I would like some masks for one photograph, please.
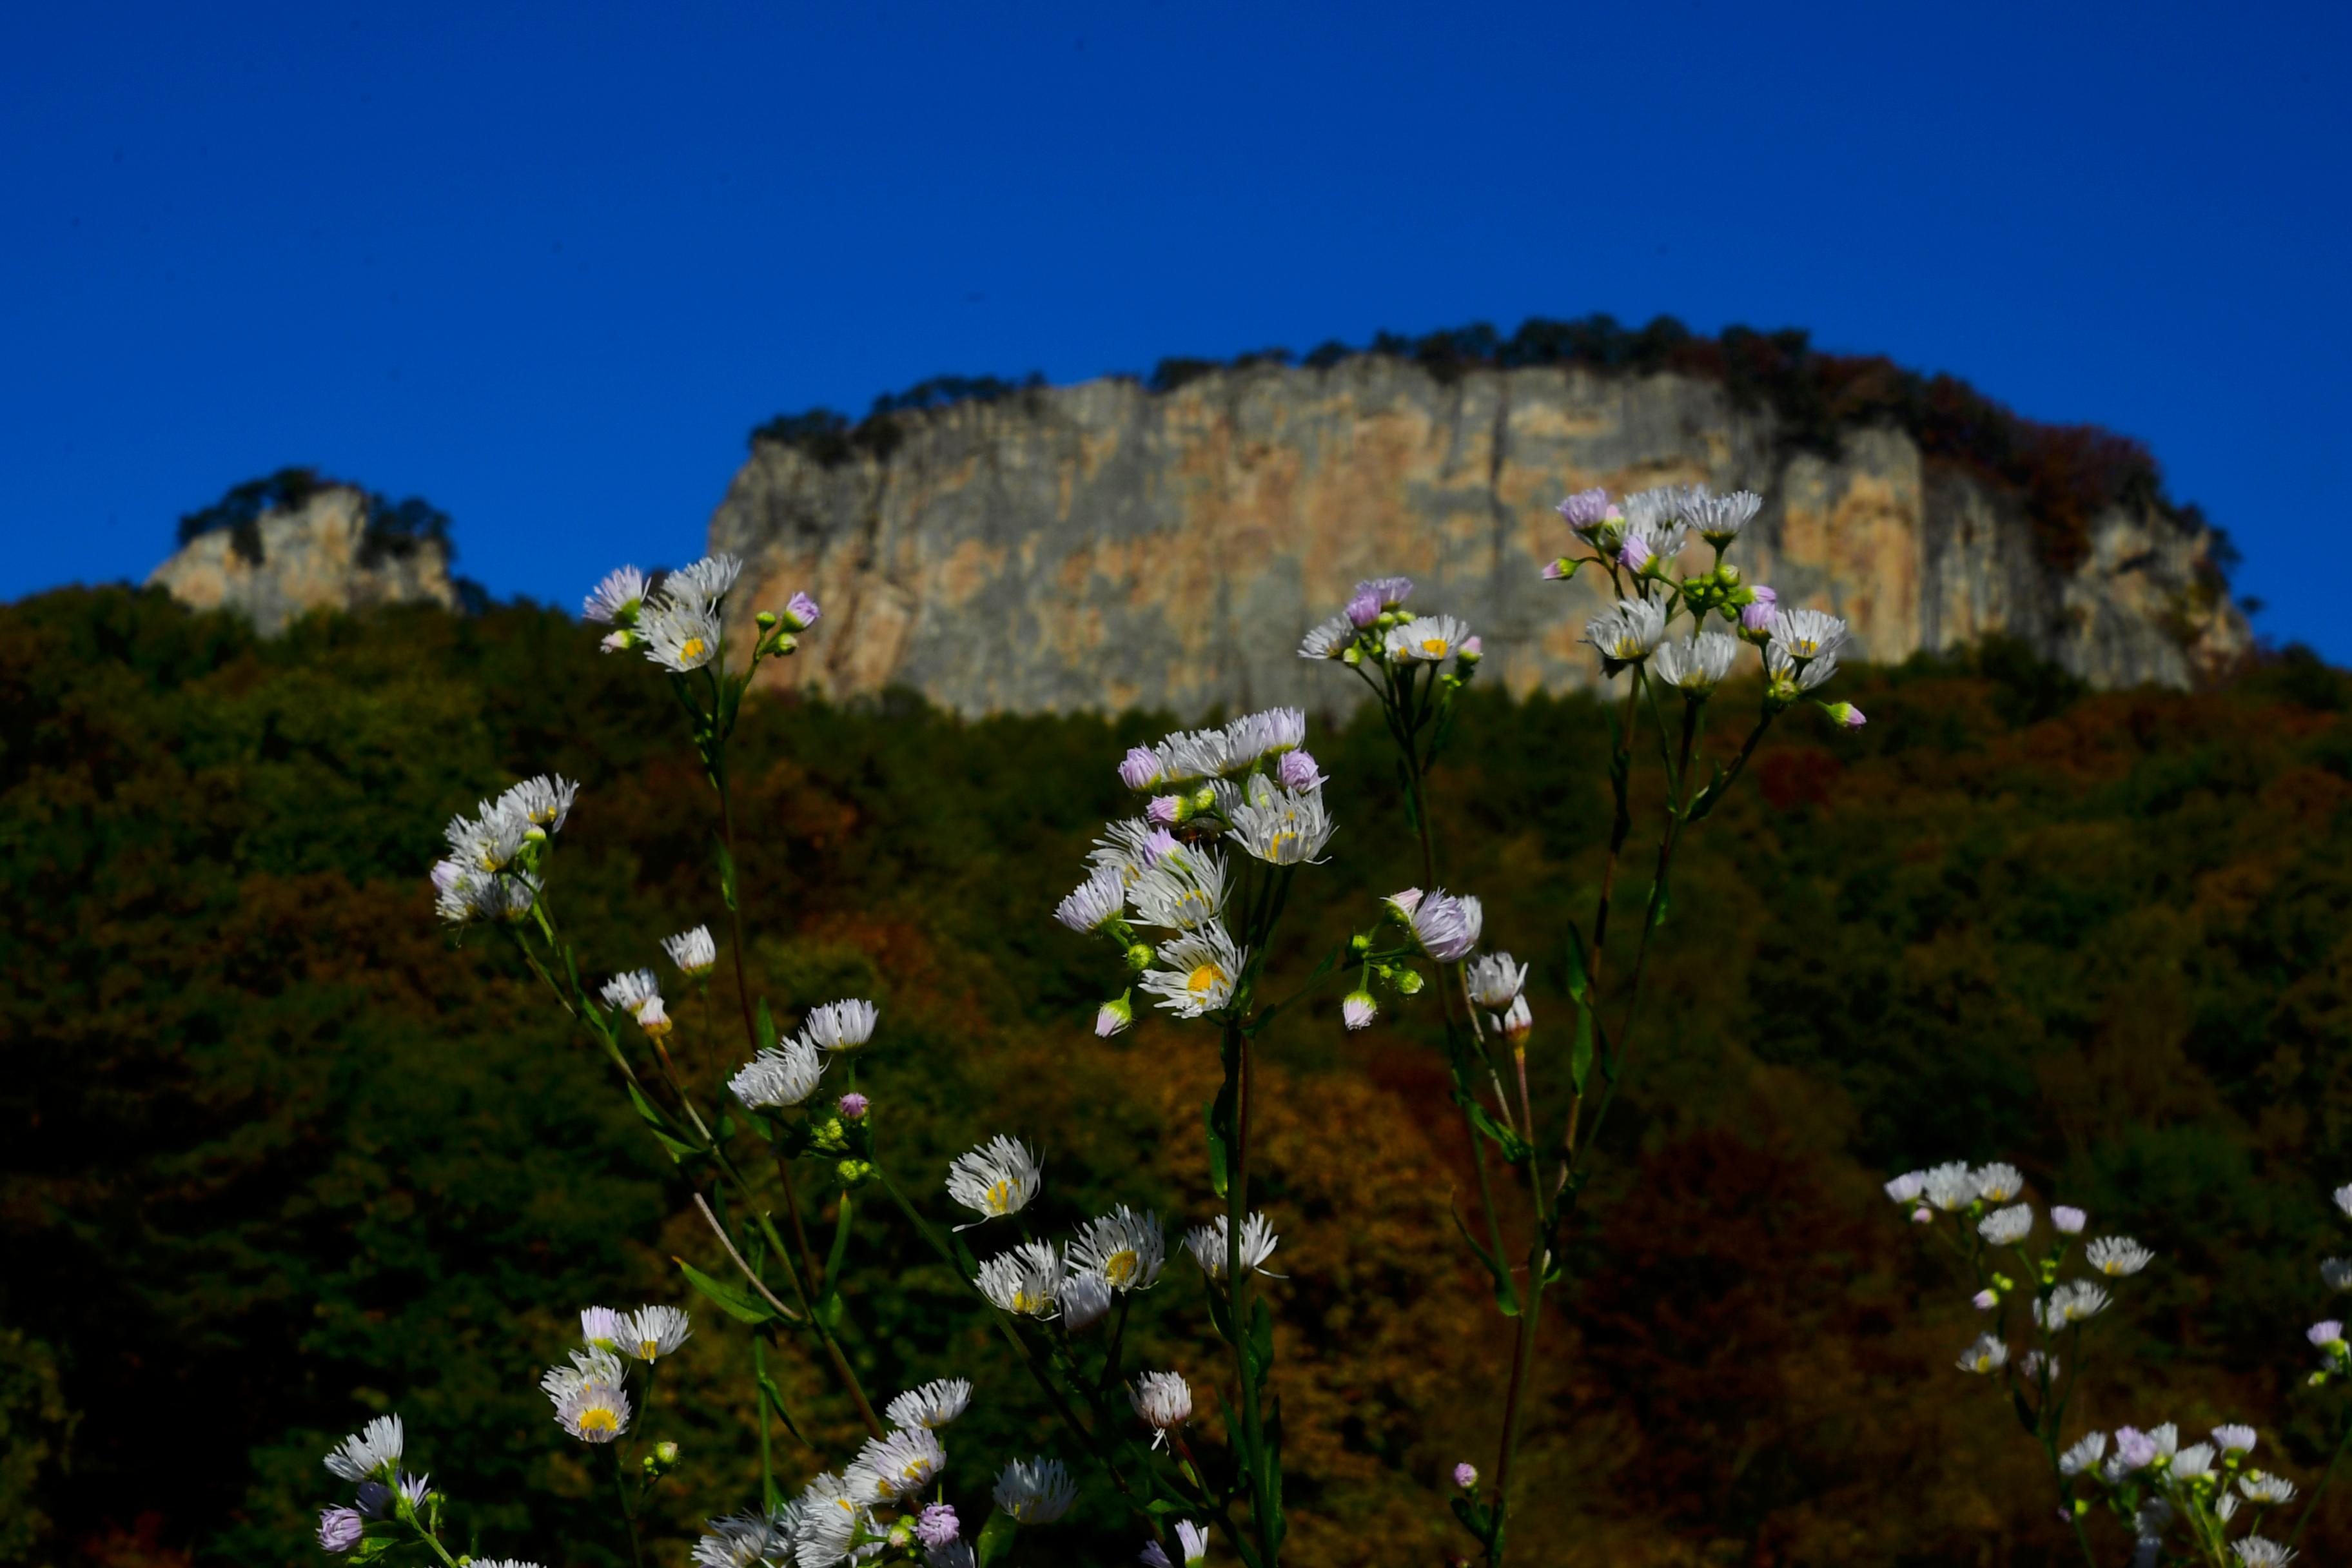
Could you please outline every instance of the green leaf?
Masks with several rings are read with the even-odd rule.
[[[1523,1138],[1494,1119],[1475,1099],[1457,1090],[1455,1097],[1476,1129],[1497,1145],[1507,1162],[1515,1166],[1523,1163],[1532,1156],[1533,1149]]]
[[[845,1299],[837,1292],[831,1292],[820,1299],[814,1305],[814,1314],[828,1331],[837,1331],[844,1318],[845,1308]]]
[[[824,1278],[824,1289],[829,1297],[835,1293],[848,1243],[852,1225],[853,1208],[851,1196],[845,1191],[839,1197],[835,1233],[828,1253]]]
[[[762,1395],[791,1435],[804,1447],[815,1451],[814,1447],[800,1430],[790,1415],[784,1405],[781,1392],[773,1382],[762,1373],[757,1379]]]
[[[977,1549],[978,1562],[984,1568],[1001,1559],[1010,1548],[1017,1530],[1017,1522],[1011,1515],[993,1510],[978,1536]]]
[[[732,857],[722,839],[714,838],[714,851],[719,875],[722,899],[726,908],[731,911],[738,908],[737,898],[736,869]]]
[[[1270,1371],[1274,1360],[1273,1322],[1270,1309],[1263,1294],[1253,1299],[1248,1349],[1259,1380],[1263,1380]]]
[[[769,1003],[763,994],[758,1000],[756,1009],[756,1026],[758,1033],[758,1045],[762,1047],[774,1045],[779,1037]]]
[[[775,1321],[779,1315],[772,1305],[746,1287],[716,1279],[700,1271],[681,1258],[673,1258],[691,1286],[730,1315],[747,1323],[757,1325]]]
[[[1589,966],[1580,931],[1572,924],[1569,929],[1570,943],[1569,960],[1570,967],[1568,988],[1570,996],[1580,1002],[1587,1000],[1590,988]]]
[[[668,1117],[647,1098],[635,1081],[628,1080],[627,1086],[633,1103],[643,1120],[658,1132],[667,1132],[671,1125]]]
[[[1213,1326],[1221,1338],[1233,1344],[1235,1341],[1226,1300],[1220,1293],[1215,1281],[1208,1281],[1207,1301]]]

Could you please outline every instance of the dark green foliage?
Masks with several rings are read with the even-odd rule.
[[[903,437],[902,415],[929,413],[968,403],[990,403],[1044,387],[1043,373],[1034,372],[1019,380],[945,375],[931,378],[902,392],[877,395],[865,420],[852,422],[847,416],[823,407],[794,415],[779,415],[752,430],[750,440],[755,449],[764,442],[796,448],[824,467],[835,467],[860,454],[885,460]]]
[[[586,786],[556,861],[560,915],[598,971],[655,962],[657,937],[707,919],[729,947],[709,879],[710,808],[657,674],[551,613],[508,606],[474,620],[416,608],[309,619],[276,643],[149,592],[57,592],[0,609],[0,1060],[3,1544],[47,1562],[108,1531],[243,1563],[305,1561],[327,1440],[392,1407],[489,1553],[608,1565],[615,1540],[532,1383],[586,1301],[687,1300],[667,1256],[722,1267],[625,1101],[493,939],[446,951],[423,879],[446,817],[527,773],[559,769]],[[2222,693],[2092,693],[2011,647],[1853,676],[1869,728],[1843,735],[1794,713],[1679,861],[1626,1099],[1612,1120],[1529,1417],[1514,1541],[1582,1540],[1601,1562],[1738,1546],[1727,1561],[1856,1563],[2036,1560],[2053,1542],[2013,1420],[1948,1366],[1974,1318],[1875,1187],[1885,1173],[1943,1157],[2015,1157],[2038,1187],[2161,1253],[2103,1352],[2088,1421],[2255,1419],[2276,1465],[2310,1480],[2337,1401],[2301,1388],[2302,1326],[2324,1308],[2315,1260],[2347,1248],[2326,1190],[2352,1175],[2352,734],[2345,675],[2291,655]],[[1100,820],[1132,808],[1110,765],[1150,717],[953,719],[897,696],[862,709],[755,700],[735,760],[753,983],[788,1020],[814,1000],[870,992],[887,1023],[859,1086],[876,1098],[883,1159],[932,1201],[948,1156],[995,1130],[1049,1146],[1044,1230],[1123,1201],[1198,1217],[1204,1039],[1153,1022],[1108,1045],[1087,1031],[1107,956],[1045,919]],[[1338,1029],[1335,987],[1269,1031],[1267,1186],[1294,1278],[1276,1289],[1298,1563],[1430,1560],[1445,1537],[1444,1468],[1490,1445],[1500,1338],[1445,1210],[1473,1182],[1434,1058],[1434,1008],[1414,1003],[1360,1037]],[[1565,908],[1588,909],[1608,830],[1606,751],[1598,701],[1472,691],[1435,790],[1449,883],[1486,896],[1490,939],[1532,962],[1538,1085],[1565,1079]],[[963,1371],[982,1393],[950,1446],[972,1466],[1048,1440],[1033,1396],[940,1269],[867,1189],[847,1339],[869,1387]],[[1420,879],[1377,720],[1312,737],[1341,827],[1329,865],[1300,875],[1274,973],[1298,975],[1382,894]],[[702,1305],[678,1373],[689,1462],[662,1537],[753,1496],[741,1331]],[[1158,1365],[1210,1366],[1197,1287],[1178,1264],[1129,1332]],[[842,1404],[791,1346],[774,1356],[797,1419],[837,1457],[853,1434]],[[1100,1501],[1083,1522],[1023,1537],[1038,1562],[1125,1559],[1133,1533]],[[714,1015],[680,1001],[681,1056],[705,1073],[740,1058],[724,986]],[[1750,698],[1726,692],[1707,743],[1727,752]],[[1640,856],[1618,884],[1628,908],[1647,893]],[[789,1479],[816,1466],[778,1432]]]

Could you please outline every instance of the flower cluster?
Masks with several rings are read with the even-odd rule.
[[[437,1538],[444,1499],[425,1476],[412,1474],[402,1468],[406,1435],[398,1415],[373,1419],[362,1431],[348,1436],[325,1456],[324,1465],[338,1479],[356,1484],[352,1501],[322,1509],[315,1531],[320,1548],[333,1553],[355,1553],[363,1562],[407,1542],[425,1542],[441,1552]],[[477,1560],[478,1568],[538,1568],[537,1564],[518,1562]]]
[[[1235,1003],[1251,955],[1226,923],[1227,905],[1239,878],[1228,850],[1267,867],[1288,868],[1318,861],[1336,830],[1323,801],[1324,776],[1304,747],[1305,716],[1298,709],[1280,708],[1246,715],[1219,728],[1172,732],[1154,746],[1131,747],[1118,769],[1124,784],[1148,797],[1142,816],[1109,825],[1090,853],[1088,877],[1056,906],[1055,917],[1071,931],[1101,936],[1118,946],[1142,991],[1180,1018],[1217,1016]],[[1108,1037],[1132,1025],[1131,990],[1098,1008],[1096,1031]],[[1138,927],[1166,932],[1157,942],[1145,940]]]
[[[1310,628],[1302,637],[1298,657],[1312,660],[1337,660],[1360,670],[1384,668],[1395,674],[1414,667],[1434,669],[1451,660],[1453,679],[1467,679],[1483,656],[1482,642],[1464,622],[1450,615],[1414,616],[1402,607],[1414,588],[1410,578],[1390,576],[1360,582],[1344,609]]]
[[[2267,1511],[2293,1501],[2299,1491],[2294,1483],[2248,1464],[2258,1439],[2253,1427],[2235,1424],[2213,1427],[2209,1440],[2181,1444],[2179,1427],[2168,1422],[2146,1430],[2129,1426],[2086,1434],[2060,1453],[2056,1467],[2074,1496],[2068,1509],[2077,1516],[2089,1510],[2095,1497],[2131,1528],[2137,1542],[2135,1563],[2152,1564],[2161,1560],[2176,1524],[2203,1560],[2225,1561],[2241,1568],[2274,1568],[2292,1560],[2294,1552],[2259,1532]]]
[[[1761,648],[1767,711],[1783,711],[1833,677],[1849,632],[1845,621],[1821,611],[1782,608],[1772,587],[1749,584],[1723,555],[1761,508],[1760,497],[1746,489],[1717,497],[1703,485],[1661,487],[1627,495],[1621,507],[1598,488],[1570,496],[1557,509],[1591,555],[1560,557],[1544,569],[1545,578],[1566,581],[1588,566],[1609,574],[1615,601],[1588,623],[1581,637],[1601,654],[1604,678],[1636,668],[1694,702],[1704,701],[1730,674],[1742,641]],[[1712,548],[1713,563],[1704,574],[1678,570],[1679,558],[1694,536]],[[1843,727],[1859,728],[1866,719],[1852,703],[1820,704]],[[1687,615],[1692,631],[1675,642],[1666,639],[1676,615]],[[1710,629],[1709,617],[1719,619],[1727,629]]]
[[[723,604],[743,570],[740,557],[723,553],[700,559],[687,567],[649,579],[635,566],[624,566],[609,574],[584,597],[582,614],[585,620],[614,627],[601,644],[606,653],[636,648],[665,669],[683,675],[718,661],[723,644]],[[805,594],[794,594],[782,617],[762,614],[763,635],[780,619],[784,628],[767,637],[768,652],[790,652],[792,634],[808,629],[821,616],[818,605]]]
[[[579,786],[556,775],[540,775],[510,787],[493,801],[481,801],[475,816],[456,815],[444,831],[449,853],[431,868],[438,916],[454,927],[479,921],[519,921],[530,917],[542,885],[541,861],[549,838],[565,825]]]
[[[568,1363],[550,1368],[541,1377],[541,1386],[553,1405],[555,1420],[574,1438],[592,1445],[611,1444],[628,1431],[635,1414],[627,1387],[628,1363],[651,1363],[680,1348],[692,1333],[687,1313],[667,1305],[649,1305],[629,1313],[603,1307],[588,1307],[580,1313],[582,1345],[569,1352]]]
[[[809,1011],[799,1032],[782,1035],[776,1046],[763,1047],[730,1079],[730,1089],[747,1108],[774,1111],[801,1106],[814,1090],[830,1060],[853,1053],[869,1042],[878,1021],[878,1010],[870,1000],[848,999],[824,1004]],[[843,1110],[854,1121],[866,1106],[863,1096],[851,1096],[858,1101],[857,1111]]]

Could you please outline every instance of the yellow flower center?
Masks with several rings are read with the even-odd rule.
[[[1044,1305],[1042,1298],[1025,1289],[1016,1289],[1013,1295],[1013,1309],[1015,1312],[1034,1314]]]
[[[1205,994],[1223,984],[1227,979],[1221,966],[1212,961],[1201,964],[1191,972],[1186,982],[1188,992],[1196,996]]]
[[[1009,1212],[1013,1184],[1008,1179],[1003,1179],[995,1183],[989,1187],[985,1195],[988,1205],[992,1213],[1002,1215]]]
[[[655,1360],[658,1353],[658,1341],[647,1339],[640,1342],[640,1358],[649,1362]]]
[[[705,654],[707,645],[702,638],[688,638],[682,645],[680,649],[682,659],[698,659]]]
[[[1422,644],[1424,653],[1433,658],[1442,658],[1445,654],[1447,647],[1446,640],[1442,637],[1424,638]]]
[[[1115,1287],[1123,1288],[1130,1284],[1138,1275],[1140,1264],[1137,1255],[1132,1249],[1123,1249],[1108,1257],[1104,1265],[1104,1274],[1108,1283]]]
[[[618,1413],[611,1407],[598,1406],[587,1409],[579,1415],[578,1425],[583,1434],[593,1432],[618,1433],[619,1427]]]

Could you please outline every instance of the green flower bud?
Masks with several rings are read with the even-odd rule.
[[[1154,950],[1150,943],[1137,942],[1126,950],[1126,960],[1131,970],[1140,973],[1150,967],[1156,957]]]
[[[755,624],[762,632],[771,630],[777,625],[778,617],[774,612],[762,609],[754,616]]]
[[[861,1184],[872,1175],[873,1165],[866,1161],[853,1158],[841,1161],[836,1167],[836,1175],[845,1189],[853,1188]]]

